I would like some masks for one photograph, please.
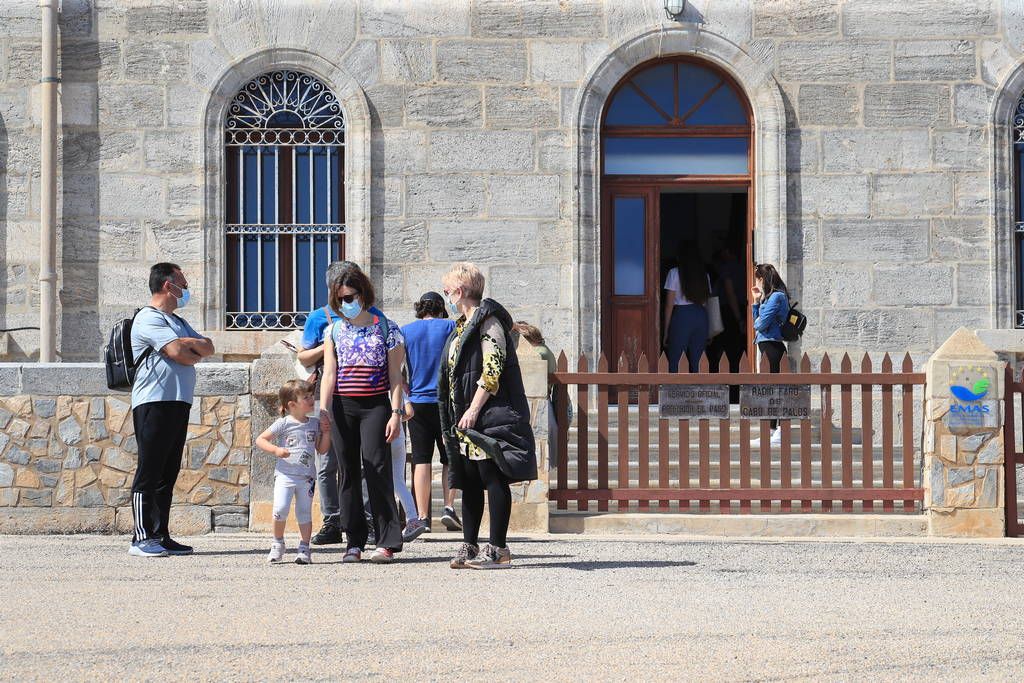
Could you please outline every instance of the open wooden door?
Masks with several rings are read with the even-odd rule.
[[[657,358],[660,352],[659,315],[659,274],[656,238],[658,221],[659,196],[657,186],[617,185],[609,184],[604,189],[603,244],[610,246],[602,252],[602,274],[603,328],[606,332],[604,349],[612,368],[616,367],[621,354],[625,354],[631,370],[635,370],[640,355],[645,353],[648,359]]]

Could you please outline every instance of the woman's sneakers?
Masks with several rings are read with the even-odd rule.
[[[473,569],[502,569],[511,567],[511,556],[510,551],[507,547],[501,548],[488,543],[482,547],[476,557],[466,562],[467,567]]]
[[[447,530],[452,531],[459,531],[463,528],[462,524],[453,507],[449,506],[445,506],[443,510],[441,521]]]
[[[461,544],[457,553],[450,562],[451,569],[464,569],[469,567],[468,563],[478,557],[479,553],[479,549],[476,545],[465,542]]]
[[[300,543],[294,560],[295,564],[304,565],[311,564],[311,555],[309,545],[307,544]]]
[[[269,553],[266,560],[271,563],[276,563],[282,560],[285,550],[285,544],[283,540],[279,541],[275,539],[272,543]]]
[[[427,531],[426,521],[421,518],[416,519],[410,519],[402,533],[402,538],[404,542],[411,542]]]
[[[781,447],[782,443],[781,427],[776,427],[770,431],[769,444],[772,447]],[[751,438],[751,446],[755,448],[759,447],[761,443],[761,436],[757,435]]]
[[[381,564],[391,564],[394,560],[394,551],[388,548],[384,548],[378,547],[369,558],[372,563]]]
[[[361,561],[361,556],[362,552],[361,549],[353,547],[348,549],[345,553],[342,559],[342,563],[357,563]]]

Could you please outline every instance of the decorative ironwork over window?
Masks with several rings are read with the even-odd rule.
[[[344,174],[344,117],[336,96],[318,79],[299,72],[283,70],[261,75],[248,83],[231,101],[225,124],[226,190],[226,328],[231,329],[285,329],[302,326],[309,311],[326,304],[324,273],[329,262],[344,257],[345,214],[343,184]]]
[[[1024,94],[1017,103],[1013,119],[1014,159],[1015,177],[1015,234],[1014,238],[1016,270],[1016,308],[1015,323],[1017,328],[1024,328]]]

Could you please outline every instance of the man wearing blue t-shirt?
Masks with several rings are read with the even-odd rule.
[[[202,336],[173,311],[186,305],[191,297],[188,284],[180,268],[173,263],[158,263],[151,267],[149,279],[151,298],[149,305],[139,310],[134,318],[131,330],[131,346],[137,369],[131,394],[134,429],[138,450],[138,462],[131,490],[134,527],[129,554],[141,557],[191,554],[193,549],[171,539],[168,527],[173,490],[179,473],[196,379],[195,364],[214,353],[213,341]]]

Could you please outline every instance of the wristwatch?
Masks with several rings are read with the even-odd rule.
[[[391,413],[404,417],[406,414],[404,408],[393,408]]]

